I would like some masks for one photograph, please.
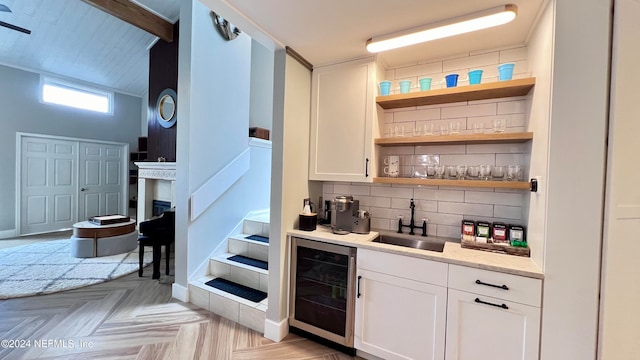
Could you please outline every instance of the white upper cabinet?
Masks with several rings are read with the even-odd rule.
[[[317,68],[313,70],[310,142],[310,161],[309,180],[334,181],[371,182],[375,173],[374,148],[373,140],[378,134],[377,113],[378,109],[375,100],[377,66],[373,58]]]

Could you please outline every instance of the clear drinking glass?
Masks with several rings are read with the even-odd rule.
[[[449,179],[453,179],[457,178],[457,169],[455,165],[448,165],[446,169],[446,174]]]
[[[453,121],[449,123],[449,133],[452,134],[459,134],[460,132],[460,127],[461,125],[459,121]]]
[[[446,167],[443,165],[442,165],[439,164],[434,166],[435,174],[435,178],[440,179],[442,179],[443,178],[445,173]]]
[[[504,119],[494,119],[493,122],[493,132],[496,133],[501,133],[505,132],[506,126],[506,120]]]
[[[504,180],[505,172],[505,167],[503,166],[494,166],[491,171],[491,176],[493,180],[496,180],[501,181],[499,180]]]
[[[507,168],[507,181],[519,181],[521,178],[521,167],[518,165],[509,165]]]
[[[479,165],[475,165],[473,166],[469,166],[467,172],[468,176],[470,180],[476,180],[479,178],[480,172],[480,167]]]
[[[474,135],[475,134],[480,134],[484,133],[484,123],[474,123],[472,126]]]
[[[493,166],[491,165],[480,165],[480,172],[479,176],[481,180],[489,180],[489,179],[491,175]]]
[[[464,180],[467,173],[467,165],[457,165],[456,168],[457,176],[458,180]]]

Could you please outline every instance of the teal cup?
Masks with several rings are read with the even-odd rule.
[[[499,81],[502,81],[511,80],[513,75],[514,64],[512,63],[507,63],[498,66],[499,77]]]
[[[432,78],[422,78],[420,79],[419,80],[420,90],[422,91],[426,91],[431,89]]]
[[[411,85],[411,81],[409,80],[399,81],[400,89],[400,93],[404,94],[405,93],[409,93],[410,91]]]
[[[448,88],[455,87],[457,86],[458,76],[460,75],[456,74],[450,74],[445,76],[446,83],[446,87]]]
[[[391,81],[382,81],[379,83],[380,89],[380,96],[385,96],[390,94],[391,85]]]
[[[481,82],[481,81],[483,70],[473,70],[468,72],[469,82],[470,85],[474,85],[482,83]]]

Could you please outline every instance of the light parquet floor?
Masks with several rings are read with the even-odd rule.
[[[171,283],[149,279],[151,271],[147,267],[144,278],[139,278],[136,273],[108,282],[55,294],[0,301],[0,339],[4,340],[0,349],[0,359],[188,359],[285,360],[289,359],[330,360],[356,359],[314,342],[291,334],[281,343],[274,343],[256,332],[231,321],[210,313],[191,304],[171,301]]]

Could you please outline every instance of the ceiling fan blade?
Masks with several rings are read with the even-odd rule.
[[[0,12],[12,12],[6,5],[2,4],[0,4]]]
[[[31,31],[27,29],[10,24],[2,21],[0,21],[0,26],[4,27],[17,31],[27,34],[31,34]]]

